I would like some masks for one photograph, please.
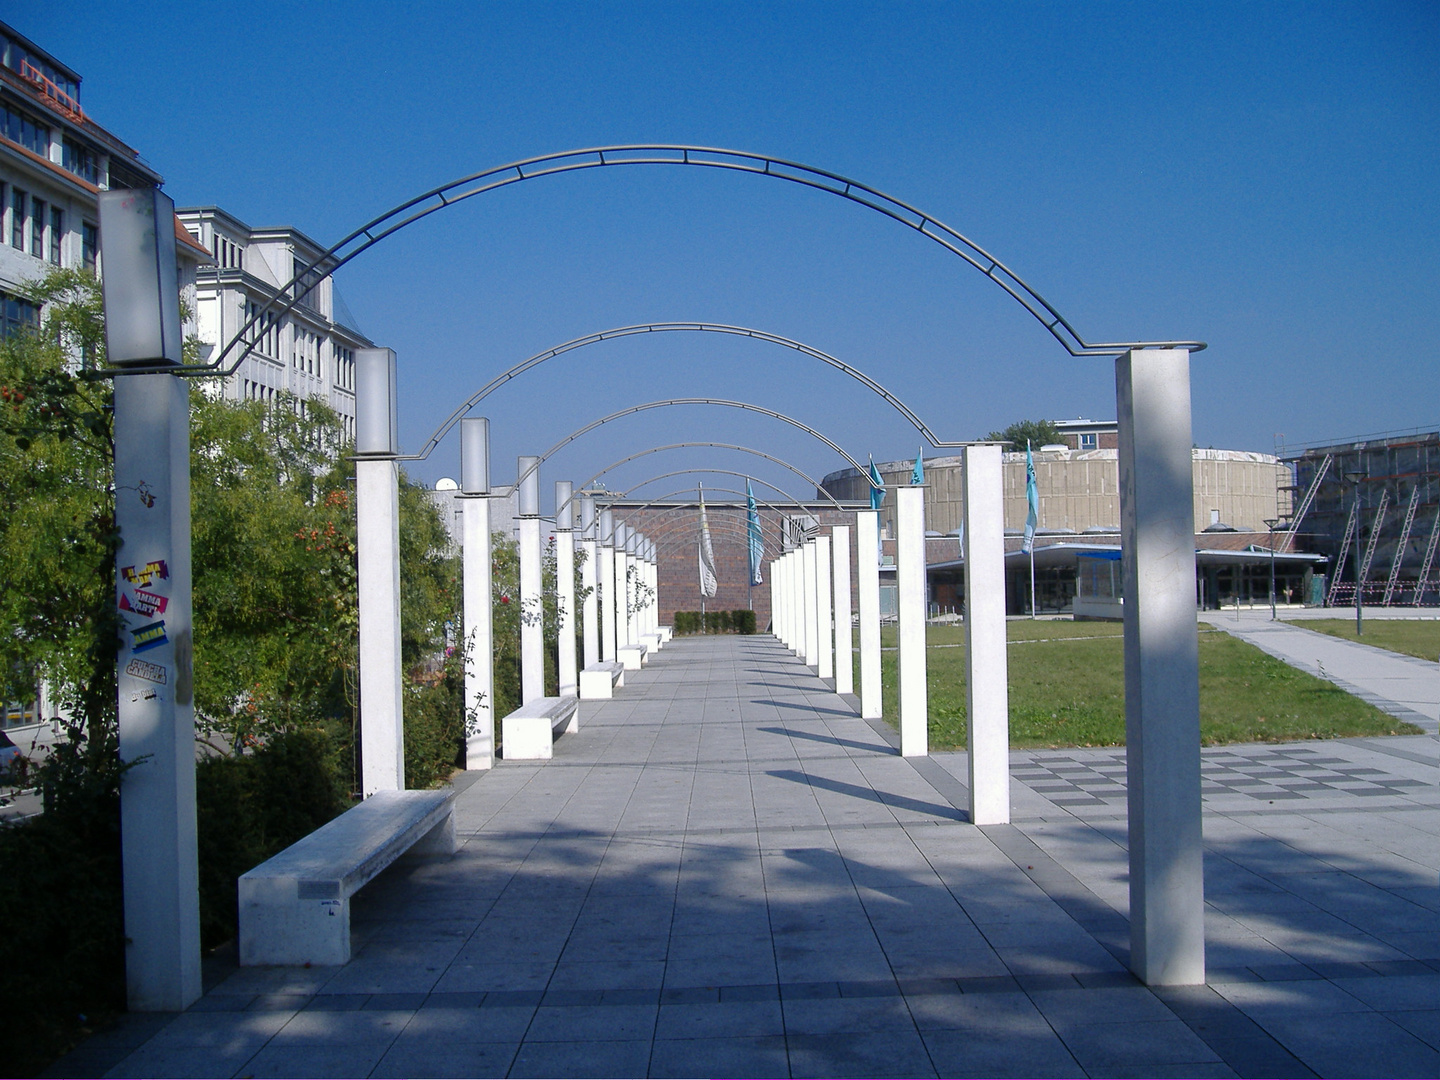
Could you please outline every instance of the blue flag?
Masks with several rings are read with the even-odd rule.
[[[1033,541],[1038,522],[1039,504],[1036,477],[1029,439],[1027,440],[1026,457],[1026,494],[1028,507],[1021,552],[1029,554],[1033,549]]]
[[[749,554],[750,581],[753,586],[762,584],[761,568],[763,557],[763,541],[757,507],[750,480],[747,476],[747,523]]]
[[[917,455],[912,472],[912,476],[910,481],[911,485],[918,486],[923,485],[924,479],[922,459],[923,447],[917,449]]]
[[[872,511],[878,511],[883,503],[885,495],[882,479],[871,457],[869,464],[870,484],[870,505]]]

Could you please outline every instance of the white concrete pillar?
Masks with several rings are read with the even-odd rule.
[[[545,696],[544,665],[543,604],[541,523],[539,517],[539,456],[521,455],[517,463],[517,497],[520,612],[521,632],[521,705]]]
[[[641,580],[641,564],[638,552],[640,536],[634,531],[630,529],[627,539],[627,633],[630,644],[640,644],[640,606],[642,601]]]
[[[832,567],[831,562],[830,537],[822,534],[815,539],[816,614],[818,635],[817,648],[817,676],[824,680],[834,679],[833,614],[832,610],[833,596],[831,577]]]
[[[654,634],[658,633],[659,623],[658,564],[658,551],[653,541],[646,540],[646,578],[649,589],[650,600],[646,612],[647,633]]]
[[[113,403],[115,521],[121,540],[116,555],[115,595],[121,639],[117,653],[119,757],[133,766],[121,778],[122,868],[127,996],[130,1011],[182,1011],[201,996],[201,982],[196,825],[190,510],[189,386],[171,374],[117,375]],[[103,288],[108,363],[162,368],[183,361],[172,200],[157,190],[115,190],[98,195],[107,266]],[[92,916],[84,910],[68,913],[77,923]]]
[[[601,638],[600,644],[602,660],[607,663],[617,661],[617,631],[615,615],[616,569],[614,527],[612,510],[606,509],[599,515],[599,559],[598,564],[601,595],[598,599],[600,610]]]
[[[484,418],[466,418],[461,421],[462,453],[461,483],[462,503],[462,578],[464,639],[466,643],[465,698],[467,717],[466,770],[486,770],[494,765],[493,590],[490,498],[488,420]]]
[[[998,445],[977,445],[964,449],[964,545],[965,603],[970,819],[976,825],[1002,824],[1010,822],[1008,696],[1002,462],[1002,448]]]
[[[879,609],[879,528],[877,510],[856,511],[856,559],[859,611],[860,673],[861,717],[867,719],[879,719],[882,715],[880,614]]]
[[[801,560],[803,580],[804,642],[803,658],[807,666],[818,668],[819,658],[819,633],[817,599],[816,548],[814,539],[810,539],[801,548],[802,556]]]
[[[770,605],[770,618],[771,630],[776,639],[781,639],[779,593],[777,578],[779,560],[772,560],[769,567],[767,586],[769,591]]]
[[[395,354],[390,349],[363,349],[356,356],[357,413],[356,470],[357,570],[362,791],[366,797],[380,790],[404,789],[404,751],[399,569],[398,482],[398,437]]]
[[[899,650],[899,710],[902,756],[925,756],[928,752],[928,695],[926,677],[926,590],[923,487],[903,485],[896,490],[897,574],[897,631]]]
[[[599,546],[597,540],[597,523],[593,497],[581,496],[578,500],[580,506],[581,546],[584,558],[581,574],[585,596],[581,608],[583,647],[583,666],[588,667],[600,662],[600,636],[598,622],[598,564]]]
[[[558,691],[561,696],[578,696],[578,676],[576,636],[574,549],[572,482],[558,480],[555,484],[556,512],[556,583],[558,614],[557,668],[558,672]]]
[[[778,554],[771,562],[770,572],[772,592],[772,622],[776,637],[788,648],[788,626],[787,619],[788,583],[786,577],[786,558],[784,554]]]
[[[630,598],[629,586],[630,578],[630,563],[628,553],[629,529],[625,524],[616,525],[615,572],[615,618],[617,649],[633,644],[630,634],[629,614]]]
[[[148,1012],[184,1010],[201,996],[192,652],[188,384],[168,374],[122,375],[114,379],[115,513],[122,544],[116,556],[116,600],[121,609],[122,643],[117,657],[120,759],[137,763],[121,780],[121,809],[126,980],[129,1009]],[[79,910],[71,915],[79,922],[91,914]]]
[[[1116,360],[1123,568],[1131,945],[1131,968],[1146,985],[1187,985],[1204,983],[1205,970],[1198,680],[1189,353],[1179,349],[1130,351]]]
[[[832,526],[835,665],[835,689],[838,694],[852,694],[854,690],[850,533],[849,526]]]

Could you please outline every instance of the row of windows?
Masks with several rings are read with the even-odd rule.
[[[334,349],[336,364],[336,385],[341,388],[353,391],[355,376],[355,358],[354,351],[342,346],[336,345]]]
[[[281,332],[284,325],[273,312],[261,310],[261,305],[254,301],[246,301],[244,316],[247,323],[258,316],[258,320],[250,332],[249,340],[257,342],[255,352],[270,359],[279,360],[281,349]],[[320,378],[323,372],[322,339],[318,334],[295,325],[291,338],[291,364],[295,369]],[[335,343],[331,349],[335,364],[335,385],[340,388],[353,391],[354,387],[355,356],[353,350]]]
[[[292,362],[294,367],[313,376],[320,376],[320,339],[312,332],[296,327],[292,340]]]
[[[13,71],[20,72],[23,64],[27,64],[37,70],[46,78],[55,83],[58,89],[70,98],[78,101],[79,93],[79,83],[40,55],[30,52],[23,44],[7,35],[0,35],[0,63]]]
[[[243,248],[216,231],[212,247],[212,253],[220,269],[241,269],[243,261]]]
[[[270,402],[274,401],[278,393],[276,388],[263,385],[247,379],[242,381],[242,395],[245,400]]]
[[[0,201],[3,205],[4,220],[0,220],[0,231],[11,246],[58,267],[63,265],[63,240],[65,233],[65,214],[61,208],[52,206],[17,187],[10,186],[8,199],[5,198],[5,185],[0,182]],[[87,222],[82,226],[82,264],[94,273],[98,241],[98,228]]]
[[[49,161],[50,133],[49,127],[8,103],[0,101],[0,134]]]
[[[39,328],[39,307],[27,300],[0,291],[0,340],[23,331],[33,331]]]
[[[245,309],[245,319],[247,323],[256,320],[250,331],[249,341],[256,343],[255,351],[261,355],[279,360],[279,335],[280,325],[275,313],[268,311],[261,311],[260,305],[252,301],[247,301]]]

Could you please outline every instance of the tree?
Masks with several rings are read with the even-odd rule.
[[[1008,450],[1023,451],[1028,443],[1036,449],[1048,444],[1055,444],[1063,442],[1063,438],[1058,428],[1052,420],[1021,420],[1010,424],[1002,431],[990,431],[985,440],[1005,443]]]

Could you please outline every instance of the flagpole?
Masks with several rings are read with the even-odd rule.
[[[1036,608],[1037,608],[1036,599],[1034,549],[1032,544],[1029,556],[1030,586],[1031,596],[1031,619],[1037,619]]]

